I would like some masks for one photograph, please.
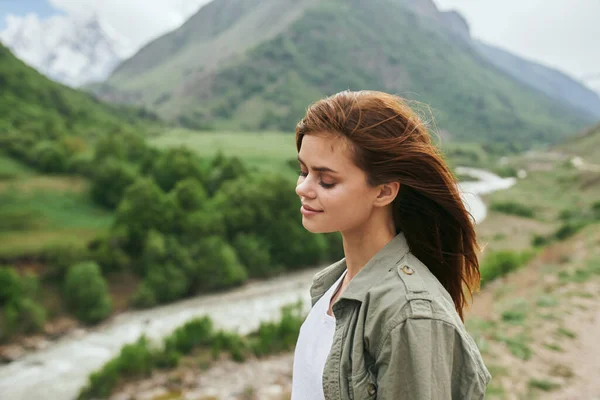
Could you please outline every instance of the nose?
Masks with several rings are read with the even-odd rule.
[[[304,177],[300,177],[297,184],[296,188],[296,192],[298,196],[302,199],[303,198],[315,198],[316,196],[316,192],[312,186],[310,179],[308,179]]]

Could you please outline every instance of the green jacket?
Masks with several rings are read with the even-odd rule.
[[[455,309],[450,295],[428,269],[410,252],[404,234],[400,233],[375,255],[352,280],[333,306],[336,323],[333,344],[323,372],[323,387],[326,400],[447,400],[482,399],[491,377],[473,340],[467,332]],[[344,258],[315,275],[311,289],[312,306],[331,287],[346,269]]]

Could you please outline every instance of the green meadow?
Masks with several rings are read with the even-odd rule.
[[[106,230],[112,223],[112,213],[101,208],[93,203],[88,194],[88,182],[83,178],[68,176],[55,176],[36,173],[26,166],[5,156],[0,155],[0,224],[0,259],[9,259],[36,254],[48,245],[67,242],[83,245],[95,235]]]
[[[183,146],[193,151],[202,157],[212,157],[220,151],[227,157],[237,157],[252,167],[263,169],[271,169],[276,171],[283,167],[290,160],[295,160],[297,155],[295,144],[295,135],[291,133],[269,132],[205,132],[178,128],[166,132],[162,135],[150,139],[151,144],[161,148],[170,148]]]

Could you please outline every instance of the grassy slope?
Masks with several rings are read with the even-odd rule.
[[[534,151],[507,158],[506,166],[525,171],[527,177],[518,180],[516,185],[507,190],[492,193],[483,197],[487,204],[512,202],[532,208],[535,214],[535,218],[525,218],[493,211],[489,212],[487,220],[477,229],[483,243],[490,243],[493,249],[524,249],[529,248],[533,234],[547,235],[560,226],[559,216],[565,211],[576,212],[587,209],[595,203],[600,201],[600,168],[590,168],[589,163],[597,162],[594,157],[600,145],[600,126],[594,126],[579,135],[571,137],[545,152]],[[571,161],[573,157],[581,157],[588,163],[579,168],[573,165]]]
[[[182,85],[182,80],[188,81],[203,76],[263,41],[271,39],[286,28],[289,23],[300,16],[303,11],[314,0],[220,0],[208,4],[186,22],[182,27],[155,40],[143,48],[133,57],[123,62],[114,72],[106,84],[96,85],[91,88],[102,94],[107,94],[109,99],[115,95],[117,100],[138,100],[147,105],[162,109],[164,104],[176,102],[176,92],[185,92],[186,85]]]
[[[71,242],[82,245],[98,233],[108,228],[112,221],[112,214],[96,206],[87,195],[87,182],[80,178],[61,176],[51,176],[38,174],[17,162],[0,154],[0,178],[0,197],[0,258],[9,259],[30,254],[35,254],[49,244]]]
[[[144,118],[150,116],[144,111],[128,107],[108,105],[100,102],[90,95],[84,92],[69,88],[48,79],[15,57],[7,48],[0,44],[0,108],[3,112],[0,116],[0,135],[14,130],[38,132],[45,136],[53,137],[57,135],[66,133],[91,135],[120,128],[127,125],[142,124]]]
[[[473,308],[467,317],[467,328],[475,340],[493,377],[485,398],[508,399],[585,398],[597,378],[594,371],[588,368],[592,363],[586,356],[593,360],[597,359],[597,332],[590,333],[598,327],[593,318],[600,304],[600,225],[594,224],[565,242],[559,242],[543,250],[540,255],[521,270],[486,287],[480,294],[476,295]],[[569,392],[553,398],[546,392],[565,390]]]
[[[275,132],[201,132],[184,129],[174,129],[149,141],[157,147],[166,148],[184,146],[192,150],[201,156],[212,157],[220,150],[226,156],[237,157],[252,166],[264,169],[280,169],[284,167],[288,160],[296,159],[297,155],[294,136]]]
[[[600,124],[598,124],[585,130],[580,134],[563,143],[556,146],[555,150],[564,152],[571,155],[576,155],[582,157],[591,163],[600,164]]]
[[[17,138],[30,137],[34,143],[39,139],[59,140],[62,135],[81,135],[89,139],[117,130],[128,129],[140,129],[147,133],[159,128],[160,124],[150,115],[142,110],[102,103],[87,93],[64,86],[48,79],[18,59],[5,47],[0,45],[0,140],[10,141]],[[87,182],[81,178],[62,176],[43,175],[6,156],[0,150],[0,256],[8,258],[35,253],[48,244],[55,242],[73,241],[81,244],[109,226],[112,219],[111,214],[94,205],[87,195]]]

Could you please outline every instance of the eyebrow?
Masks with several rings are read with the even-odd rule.
[[[320,172],[325,172],[338,173],[330,168],[322,166],[317,166],[319,167],[312,167],[312,170]],[[302,164],[306,166],[306,164],[301,160],[299,156],[298,157],[298,161]]]

